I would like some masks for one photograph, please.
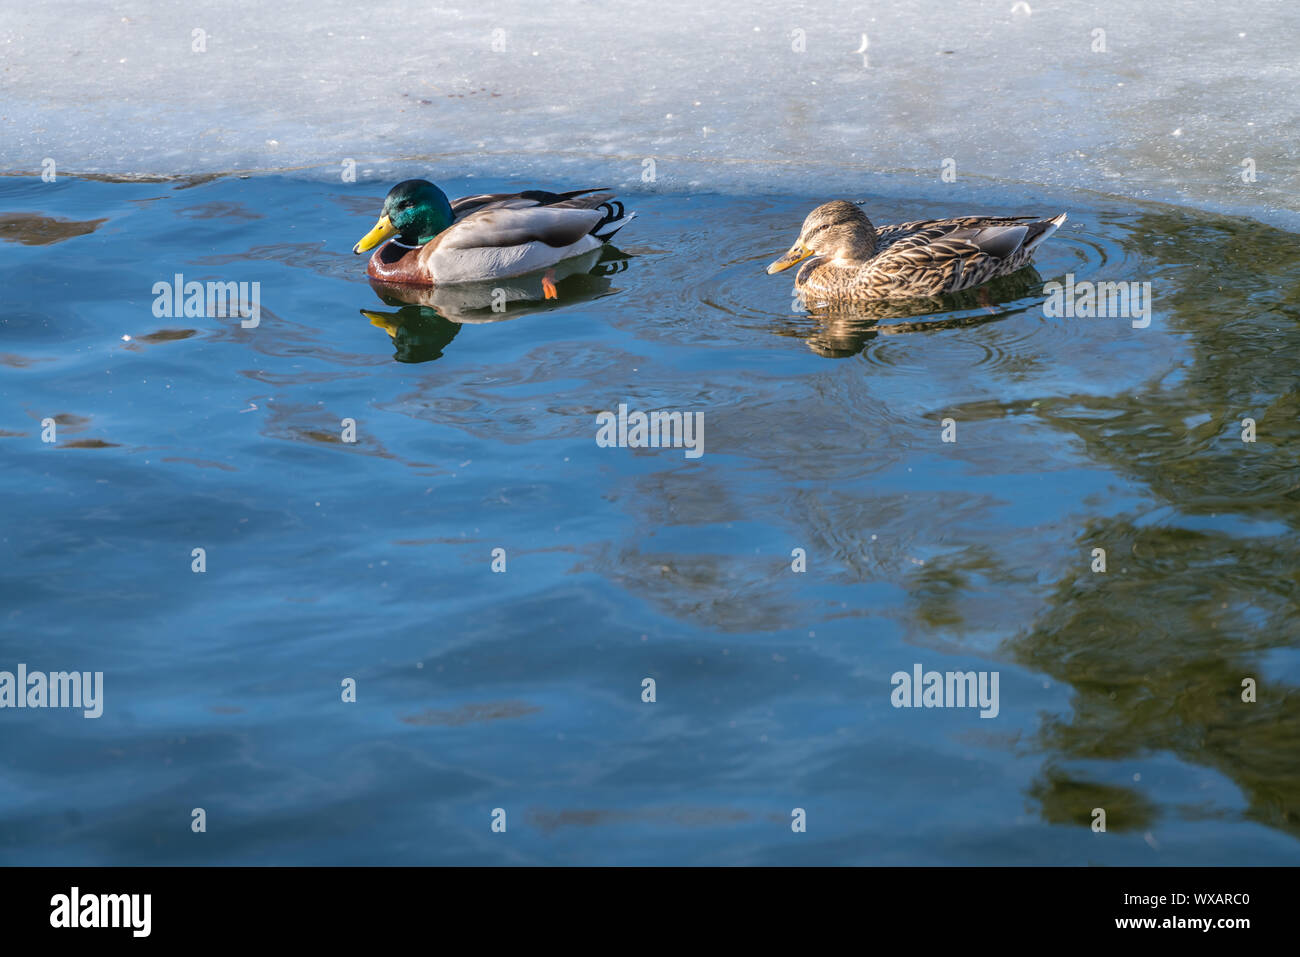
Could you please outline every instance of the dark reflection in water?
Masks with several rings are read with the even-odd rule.
[[[397,362],[418,363],[436,360],[464,325],[493,323],[563,308],[609,296],[613,290],[611,277],[627,269],[630,257],[609,245],[560,263],[549,274],[556,285],[557,297],[547,298],[543,283],[546,270],[496,281],[425,287],[370,281],[375,292],[386,305],[401,307],[394,311],[362,309],[361,313],[374,325],[385,330],[393,340]]]
[[[1032,630],[1008,645],[1014,658],[1074,687],[1073,715],[1049,722],[1042,730],[1044,745],[1061,760],[1113,759],[1161,750],[1212,768],[1236,781],[1247,802],[1247,816],[1300,836],[1300,678],[1261,673],[1260,659],[1300,648],[1300,280],[1294,236],[1264,227],[1172,214],[1139,216],[1133,242],[1140,256],[1177,269],[1177,281],[1166,285],[1159,305],[1173,327],[1186,335],[1191,357],[1178,372],[1176,388],[1149,388],[1117,396],[1069,395],[1042,402],[1037,414],[1055,430],[1085,444],[1091,457],[1138,483],[1156,498],[1146,521],[1137,524],[1130,516],[1094,516],[1076,539],[1080,555],[1102,546],[1111,556],[1106,576],[1082,570],[1063,579]],[[1245,678],[1259,682],[1258,701],[1242,702]],[[1242,442],[1243,418],[1256,421],[1257,441]]]
[[[361,313],[374,325],[385,330],[393,340],[395,360],[408,363],[428,362],[441,357],[445,348],[462,329],[462,324],[447,320],[432,307],[417,305],[405,305],[396,310],[385,311],[362,309]],[[390,305],[397,301],[391,297],[381,296]]]
[[[1029,198],[1010,188],[1000,209],[872,201],[883,221],[1061,207],[1071,215],[1028,271],[966,297],[864,315],[805,310],[761,269],[810,207],[810,197],[640,196],[620,255],[559,278],[559,301],[541,299],[540,277],[480,289],[370,291],[350,244],[384,192],[254,178],[173,184],[0,184],[0,208],[25,216],[34,239],[59,236],[58,221],[112,225],[52,242],[10,242],[0,263],[4,535],[0,537],[0,667],[103,668],[109,697],[101,720],[27,710],[3,714],[0,856],[19,863],[1295,863],[1300,861],[1300,269],[1295,236],[1247,221],[1077,196]],[[262,283],[262,325],[153,317],[151,286],[174,275]],[[913,667],[999,672],[1001,712],[891,708],[889,676]],[[705,453],[597,446],[595,416],[618,406],[703,412]],[[1041,309],[1043,280],[1151,282],[1153,320],[1051,318]],[[202,799],[222,822],[222,842],[189,840],[186,814]],[[487,809],[509,808],[509,842],[489,838]],[[791,834],[791,807],[809,811],[808,834]],[[448,183],[458,195],[520,184]],[[358,679],[358,703],[338,701],[345,677]],[[191,571],[193,548],[207,549],[207,572]],[[657,681],[657,702],[641,700],[644,678]],[[1107,813],[1106,834],[1090,829],[1096,807]]]
[[[1015,302],[1041,293],[1043,280],[1032,265],[977,288],[937,297],[850,303],[804,303],[809,315],[773,330],[777,334],[803,338],[811,351],[826,358],[846,358],[860,353],[868,341],[878,336],[961,328],[1003,319],[1022,310],[1025,305]],[[914,317],[931,317],[925,320],[903,321]]]
[[[1039,744],[1051,757],[1031,791],[1047,820],[1087,822],[1093,807],[1108,808],[1111,828],[1145,828],[1159,813],[1135,786],[1115,788],[1063,770],[1071,762],[1112,761],[1164,751],[1232,778],[1245,796],[1247,817],[1300,835],[1300,690],[1295,679],[1261,674],[1260,658],[1300,647],[1300,306],[1295,237],[1260,225],[1150,213],[1136,218],[1132,246],[1154,264],[1178,267],[1157,303],[1163,320],[1185,338],[1191,354],[1177,368],[1172,389],[1148,378],[1112,395],[1083,390],[1024,403],[972,403],[949,408],[960,422],[1029,415],[1153,497],[1138,514],[1091,515],[1070,546],[1077,559],[1055,585],[1030,628],[1005,643],[1010,659],[1072,687],[1071,713],[1045,721]],[[922,621],[959,631],[965,623],[961,610],[974,591],[1014,580],[1018,571],[996,550],[969,546],[928,565],[919,578],[929,584],[913,589]],[[1257,702],[1243,702],[1243,681],[1250,677],[1260,684]],[[1257,420],[1257,442],[1241,441],[1245,417]],[[1096,547],[1108,554],[1105,574],[1091,571]],[[1199,796],[1190,793],[1175,811],[1194,814]],[[1222,250],[1219,262],[1197,261],[1203,247]]]
[[[28,213],[0,213],[0,240],[20,243],[31,246],[52,245],[76,237],[91,233],[107,220],[102,218],[84,221],[77,221]]]

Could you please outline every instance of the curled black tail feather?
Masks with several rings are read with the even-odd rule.
[[[590,232],[593,236],[606,242],[632,217],[625,214],[625,206],[619,201],[612,199],[601,203],[597,208],[605,211],[605,215]]]

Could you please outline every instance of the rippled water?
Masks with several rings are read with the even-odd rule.
[[[96,721],[68,711],[0,710],[0,859],[12,863],[1293,863],[1300,859],[1300,544],[1300,392],[1300,266],[1295,235],[1241,220],[1081,195],[1008,193],[999,209],[865,198],[876,223],[965,212],[1071,214],[1028,272],[923,316],[809,315],[763,266],[789,247],[804,213],[824,197],[624,196],[640,214],[591,273],[561,278],[559,302],[512,302],[504,316],[469,300],[409,304],[375,294],[350,246],[372,224],[384,187],[336,187],[270,177],[150,183],[0,181],[0,447],[4,456],[0,583],[0,669],[103,670],[106,713]],[[703,412],[705,454],[597,447],[595,415],[618,406]],[[890,676],[913,667],[999,672],[1001,712],[892,708]],[[1152,323],[1045,317],[1041,284],[1064,277],[1152,283]],[[261,322],[153,316],[153,285],[174,276],[261,283]],[[514,184],[449,181],[452,196]],[[807,810],[807,834],[791,833],[791,809]],[[190,832],[194,807],[207,811],[207,834]],[[1107,833],[1090,830],[1093,808],[1107,809]],[[357,680],[357,703],[340,702],[343,679]],[[492,809],[506,809],[507,833],[491,832]],[[41,442],[43,419],[57,420],[57,443]],[[207,572],[191,572],[192,549],[206,549]],[[1257,442],[1240,441],[1244,417],[1257,421]],[[356,444],[341,441],[342,419],[356,419]],[[1245,677],[1258,681],[1258,701],[1240,700]],[[1093,548],[1107,550],[1107,572],[1091,571]],[[507,572],[491,571],[492,549],[506,549]],[[643,678],[657,681],[655,704],[641,701]],[[807,572],[790,570],[794,548],[807,551]]]

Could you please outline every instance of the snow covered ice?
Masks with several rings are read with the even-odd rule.
[[[336,180],[346,159],[356,160],[358,178],[390,181],[397,175],[505,174],[557,186],[592,177],[623,189],[946,195],[941,170],[948,159],[964,191],[988,182],[1075,188],[1243,213],[1284,226],[1300,221],[1300,177],[1295,160],[1300,3],[1262,0],[1211,8],[1188,2],[955,0],[800,4],[740,0],[443,4],[288,0],[271,8],[261,3],[7,3],[0,21],[3,78],[1,167],[29,175],[49,156],[62,172],[161,175],[271,169]]]

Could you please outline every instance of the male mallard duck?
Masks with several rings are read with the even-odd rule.
[[[795,279],[796,289],[805,296],[826,301],[858,301],[928,297],[967,289],[1027,266],[1035,249],[1067,219],[1064,213],[1045,221],[1029,217],[970,217],[912,222],[876,228],[856,204],[838,199],[815,208],[804,221],[799,238],[789,251],[766,269],[770,275],[804,261]]]
[[[596,250],[634,216],[601,188],[556,193],[534,190],[513,194],[482,194],[451,201],[438,186],[423,180],[408,180],[395,185],[386,196],[377,225],[353,247],[357,255],[383,243],[370,258],[367,274],[381,282],[423,285],[489,281],[547,269],[566,259]],[[544,282],[547,297],[554,297],[554,281]]]

